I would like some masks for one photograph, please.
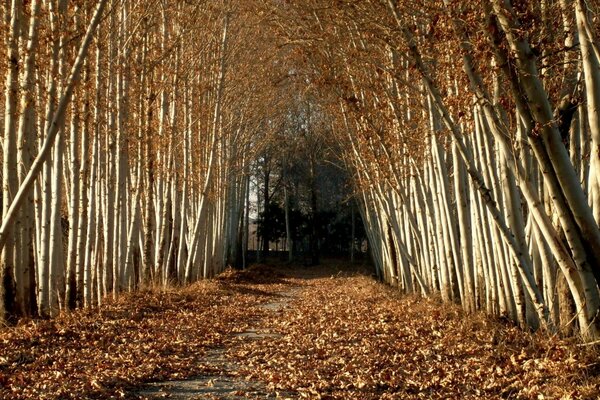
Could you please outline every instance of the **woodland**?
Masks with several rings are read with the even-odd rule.
[[[599,0],[7,0],[0,3],[1,150],[0,301],[0,398],[60,398],[128,396],[127,386],[207,372],[196,363],[206,346],[228,345],[226,338],[252,318],[253,304],[271,296],[293,297],[281,282],[304,289],[292,303],[305,319],[283,312],[276,333],[288,341],[274,353],[261,341],[252,342],[253,349],[232,346],[229,355],[250,362],[261,353],[260,367],[235,372],[269,384],[268,390],[311,398],[450,398],[466,393],[473,398],[592,398],[600,393],[596,352],[600,337],[600,45]],[[112,353],[101,344],[118,338],[143,341],[155,337],[145,350],[127,349],[122,357],[137,361],[143,351],[161,355],[149,370],[131,370],[116,361],[108,362],[121,377],[65,378],[65,387],[53,387],[48,376],[63,377],[70,361],[53,359],[75,342],[87,340],[109,359]],[[377,340],[360,348],[350,339],[365,334],[411,344],[419,337],[399,330],[399,326],[414,327],[414,318],[424,323],[413,330],[429,338],[456,336],[435,350],[464,349],[465,369],[461,373],[451,353],[414,364],[415,372],[437,375],[436,387],[402,373],[412,361],[391,355],[418,351],[406,344],[391,348]],[[334,255],[353,270],[357,263],[371,266],[374,277],[323,280],[288,276],[292,265],[314,268]],[[313,328],[316,335],[343,335],[349,353],[298,364],[302,351],[315,352],[297,333],[317,318],[323,329]],[[190,318],[188,329],[198,329],[204,341],[167,329],[152,314]],[[517,382],[524,370],[545,377],[531,387]],[[343,325],[354,301],[365,320]],[[501,356],[484,358],[487,342],[477,335],[488,335]],[[256,273],[242,274],[253,262],[271,265]],[[76,323],[83,321],[99,328],[98,338]],[[269,373],[265,360],[289,375]],[[331,377],[338,359],[345,375]],[[449,326],[430,326],[441,314]],[[485,374],[497,374],[497,381],[477,380]],[[515,368],[503,374],[497,370],[510,362]],[[418,352],[433,351],[426,339]],[[323,345],[317,356],[337,350]],[[466,323],[479,333],[467,336]],[[189,358],[173,360],[184,349]],[[320,307],[306,292],[324,301]],[[566,374],[543,375],[552,369]]]

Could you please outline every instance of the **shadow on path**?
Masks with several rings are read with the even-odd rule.
[[[250,381],[237,376],[240,365],[227,357],[227,349],[223,347],[209,349],[203,361],[210,366],[213,373],[184,380],[151,383],[136,393],[140,398],[149,399],[160,399],[164,398],[185,400],[198,399],[236,399],[259,398],[290,398],[291,394],[287,393],[276,393],[268,390],[264,382]],[[278,271],[270,268],[264,268],[265,276],[256,279],[257,272],[234,271],[218,278],[226,289],[242,294],[270,298],[268,302],[258,305],[263,312],[274,313],[279,312],[301,293],[302,287],[295,284],[288,278],[283,278]],[[241,332],[231,333],[224,343],[234,346],[236,341],[260,340],[276,339],[281,336],[260,325],[262,320],[256,320],[254,324]],[[267,285],[282,284],[284,289],[280,292],[270,292],[246,285],[250,283],[256,284],[257,280]],[[267,276],[270,269],[273,276]]]

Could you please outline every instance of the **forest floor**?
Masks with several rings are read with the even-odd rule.
[[[121,398],[223,399],[252,398],[422,399],[461,398],[484,399],[502,398],[543,399],[599,398],[600,393],[600,360],[596,349],[579,345],[573,340],[526,333],[508,324],[479,315],[467,316],[457,307],[412,296],[402,296],[394,289],[378,283],[367,273],[334,265],[316,269],[258,266],[246,271],[228,271],[215,279],[198,283],[182,289],[148,290],[126,295],[95,310],[82,310],[47,321],[28,321],[15,328],[0,328],[0,399],[92,399]]]

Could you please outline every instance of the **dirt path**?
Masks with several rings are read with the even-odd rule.
[[[305,270],[287,271],[285,288],[274,297],[258,306],[262,310],[243,331],[234,333],[224,342],[224,346],[208,354],[208,360],[216,365],[221,373],[188,381],[157,384],[151,392],[144,392],[151,398],[166,396],[179,399],[210,398],[226,399],[261,398],[414,399],[424,398],[517,399],[562,398],[595,398],[600,392],[598,371],[581,352],[567,342],[545,336],[532,336],[510,326],[492,321],[480,315],[467,318],[458,307],[444,305],[415,297],[401,297],[395,289],[377,283],[369,276],[330,268],[323,270]]]
[[[227,357],[228,352],[232,353],[240,343],[275,339],[279,339],[281,335],[273,331],[271,326],[267,326],[266,321],[272,321],[272,319],[256,319],[243,331],[231,334],[224,340],[230,347],[222,346],[210,349],[204,357],[204,361],[214,367],[214,373],[183,380],[151,383],[145,388],[137,393],[141,398],[155,399],[164,398],[185,400],[190,399],[216,398],[221,399],[272,398],[293,396],[293,393],[274,393],[268,390],[266,383],[256,380],[249,380],[239,376],[240,363]],[[298,296],[302,290],[302,286],[291,286],[276,294],[269,302],[258,305],[261,310],[274,314],[281,313],[284,308],[288,307],[290,301]]]
[[[467,316],[457,307],[422,298],[400,295],[397,290],[378,283],[368,274],[334,265],[317,269],[298,269],[262,266],[243,272],[230,271],[213,280],[200,282],[183,289],[150,290],[129,294],[93,310],[82,310],[48,321],[32,321],[15,328],[0,330],[0,399],[262,399],[266,398],[353,399],[595,399],[600,395],[600,370],[597,353],[593,348],[577,346],[574,341],[540,334],[533,335],[481,315]]]

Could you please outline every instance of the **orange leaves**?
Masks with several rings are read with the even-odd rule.
[[[244,292],[238,285],[213,282],[201,282],[184,289],[161,292],[146,291],[125,296],[116,302],[112,301],[98,310],[81,310],[71,315],[62,316],[52,321],[35,321],[18,328],[0,330],[0,399],[61,399],[138,397],[132,393],[132,387],[149,381],[188,377],[211,371],[212,366],[203,361],[209,347],[219,346],[225,336],[252,315],[251,305],[257,303],[261,296]]]
[[[506,327],[478,316],[469,321],[460,310],[427,300],[400,297],[397,293],[364,277],[311,279],[299,298],[280,314],[270,316],[263,324],[281,334],[280,338],[242,343],[239,349],[232,349],[230,354],[243,365],[250,361],[251,368],[242,367],[241,373],[253,379],[259,378],[271,383],[271,388],[294,393],[301,398],[374,399],[384,398],[539,398],[557,398],[570,391],[582,376],[565,379],[564,371],[572,367],[567,356],[551,362],[546,356],[550,342],[542,337],[533,338],[513,327]],[[584,386],[589,393],[594,393],[594,383],[586,382]],[[582,353],[574,358],[581,366]]]
[[[337,270],[320,278],[314,270],[303,271],[300,278],[289,279],[264,265],[247,272],[229,271],[215,281],[197,283],[187,288],[159,293],[148,291],[126,296],[95,311],[82,311],[50,321],[31,322],[21,327],[0,331],[0,398],[22,399],[117,398],[138,398],[135,387],[146,382],[206,376],[206,386],[219,385],[217,376],[233,375],[232,381],[258,385],[283,398],[337,399],[506,398],[531,399],[554,398],[594,398],[599,392],[600,385],[595,354],[559,339],[532,335],[477,315],[467,316],[456,307],[414,297],[402,297],[393,289],[377,283],[368,277],[336,275]],[[256,399],[240,386],[237,395]],[[235,365],[237,369],[223,371],[223,365]],[[215,363],[215,357],[226,359],[225,364]]]

